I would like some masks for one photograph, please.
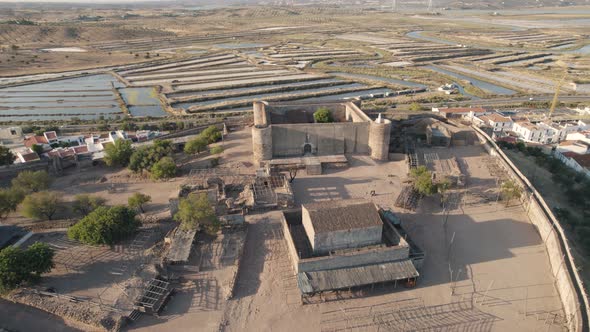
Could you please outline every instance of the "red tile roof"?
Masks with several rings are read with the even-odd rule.
[[[32,136],[25,138],[24,143],[25,146],[29,148],[33,146],[34,145],[39,145],[48,144],[48,143],[47,139],[43,136]]]
[[[49,140],[56,140],[58,137],[55,131],[49,131],[51,132],[46,132],[44,133],[45,137]]]
[[[78,146],[71,148],[74,150],[75,154],[81,154],[88,153],[88,147],[85,145],[81,145],[83,146]]]
[[[21,153],[22,159],[26,162],[28,162],[38,160],[40,159],[36,152],[30,152],[28,153]]]
[[[563,155],[570,158],[574,159],[579,165],[586,168],[590,168],[590,154],[579,154],[571,152],[564,152]]]

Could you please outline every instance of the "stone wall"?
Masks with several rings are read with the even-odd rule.
[[[374,122],[370,122],[370,130],[368,144],[370,148],[371,158],[382,161],[387,161],[389,156],[389,149],[391,126],[391,122],[386,119],[382,119],[380,123]]]
[[[326,254],[331,251],[350,248],[356,248],[378,244],[381,242],[383,225],[381,226],[367,227],[363,228],[329,232],[320,233],[316,233],[314,237],[314,254]]]
[[[312,145],[312,152],[316,155],[336,155],[348,153],[368,154],[370,151],[368,144],[369,134],[369,123],[350,123],[345,122],[341,123],[309,124],[290,124],[272,125],[272,153],[273,157],[280,157],[299,156],[303,155],[303,149],[306,142]]]
[[[569,248],[568,241],[561,226],[542,197],[527,179],[493,141],[490,137],[478,128],[474,127],[480,141],[487,152],[497,157],[503,167],[508,171],[512,178],[516,180],[525,188],[526,194],[522,199],[525,210],[530,221],[536,228],[545,245],[556,287],[559,293],[566,316],[567,322],[567,328],[571,331],[588,331],[589,325],[588,299],[581,279]]]

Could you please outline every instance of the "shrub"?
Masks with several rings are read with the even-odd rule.
[[[423,195],[427,196],[431,195],[435,193],[437,188],[436,187],[432,180],[432,176],[430,171],[424,166],[421,166],[411,170],[411,176],[414,181],[414,189]]]
[[[166,179],[174,177],[176,174],[177,169],[176,165],[174,161],[171,157],[164,157],[154,164],[151,170],[151,178],[155,180],[162,179]]]
[[[16,178],[12,180],[12,186],[21,190],[26,193],[30,193],[42,191],[48,189],[51,182],[51,178],[46,171],[24,171],[20,172]]]
[[[141,172],[144,170],[150,171],[153,165],[165,156],[169,156],[172,152],[172,148],[171,141],[165,140],[155,140],[153,145],[140,148],[136,150],[131,156],[129,164],[130,169],[135,172]]]
[[[105,155],[104,159],[106,164],[110,166],[122,166],[124,167],[128,165],[131,157],[133,153],[133,149],[130,141],[121,139],[117,139],[113,144],[108,144],[105,148]]]
[[[135,217],[135,212],[131,209],[125,206],[103,207],[98,208],[89,214],[73,226],[68,229],[68,237],[86,244],[95,245],[105,244],[109,245],[114,244],[122,240],[135,233],[140,224]]]
[[[208,139],[200,135],[188,141],[184,148],[184,152],[188,154],[196,154],[201,152],[205,150],[208,144]]]
[[[324,107],[319,107],[313,114],[314,119],[316,123],[329,123],[334,122],[334,120],[331,113],[329,109]]]
[[[98,196],[94,196],[86,194],[80,194],[76,195],[72,205],[73,210],[83,216],[87,215],[101,206],[104,206],[106,202],[105,198]]]
[[[218,227],[219,223],[214,210],[210,203],[206,193],[197,194],[193,193],[186,198],[180,200],[178,212],[174,216],[175,220],[181,223],[181,227],[185,229],[197,229],[203,226],[213,230]]]
[[[140,210],[143,214],[144,211],[143,206],[147,203],[151,201],[151,196],[140,193],[135,193],[130,197],[128,199],[128,206],[131,208]]]
[[[211,148],[210,153],[213,154],[220,154],[224,151],[223,147],[219,146],[214,146],[216,147]]]
[[[0,189],[0,219],[7,218],[10,213],[15,211],[24,198],[24,193],[20,190],[13,187],[9,189]]]
[[[27,217],[35,219],[46,219],[51,220],[53,216],[59,208],[62,202],[60,196],[54,192],[45,191],[33,193],[25,197],[22,203],[22,214]]]
[[[0,292],[6,292],[18,286],[24,282],[29,282],[36,281],[42,273],[48,273],[54,266],[53,260],[54,256],[54,251],[46,244],[37,242],[32,245],[26,250],[10,246],[0,251]]]
[[[4,146],[0,145],[0,165],[9,165],[13,164],[13,163],[16,158],[16,157],[10,150],[10,149]]]
[[[507,201],[506,202],[506,206],[509,206],[508,205],[512,199],[519,199],[522,195],[523,191],[521,187],[513,180],[507,180],[501,184],[501,190],[502,198]]]
[[[202,132],[201,132],[200,136],[205,137],[203,138],[207,139],[208,143],[213,143],[218,141],[221,139],[222,135],[220,131],[215,125],[211,125]]]
[[[410,104],[409,109],[412,111],[420,111],[422,110],[422,106],[418,103],[416,102],[414,102]]]

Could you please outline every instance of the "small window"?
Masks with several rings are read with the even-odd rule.
[[[10,131],[11,135],[16,136],[17,134],[16,130],[12,129]]]

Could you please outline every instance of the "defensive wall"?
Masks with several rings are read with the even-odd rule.
[[[501,165],[507,170],[512,178],[518,181],[525,190],[527,195],[523,195],[522,202],[528,217],[537,230],[545,245],[556,287],[559,293],[566,316],[568,330],[573,331],[589,331],[590,322],[589,321],[588,300],[583,283],[570,250],[565,233],[559,222],[545,202],[543,198],[529,181],[519,170],[488,135],[478,128],[473,126],[476,133],[485,150],[492,156],[496,157],[501,161]]]
[[[343,102],[270,103],[262,101],[253,103],[254,125],[252,129],[253,153],[255,163],[278,158],[302,156],[307,153],[317,156],[339,155],[346,154],[367,154],[376,160],[388,160],[391,121],[384,119],[372,120],[357,106],[358,102],[351,101]],[[311,121],[313,113],[320,107],[328,108],[334,119],[332,123],[315,123]]]

